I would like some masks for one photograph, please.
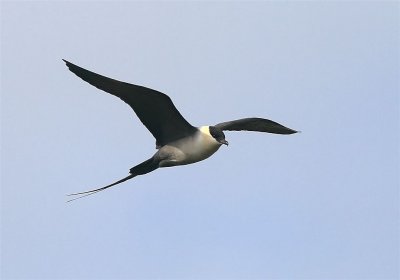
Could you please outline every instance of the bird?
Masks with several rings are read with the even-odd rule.
[[[257,117],[245,118],[224,122],[213,125],[207,125],[196,127],[190,124],[177,109],[168,95],[153,89],[117,80],[92,72],[63,59],[69,70],[83,80],[95,87],[119,98],[128,104],[136,114],[139,119],[155,138],[157,151],[152,157],[129,169],[129,175],[115,182],[100,188],[69,194],[72,198],[68,202],[102,191],[138,176],[149,173],[159,168],[191,164],[207,159],[217,151],[223,145],[229,144],[225,137],[224,131],[250,131],[263,132],[286,135],[297,133],[298,131],[291,129],[271,120]]]

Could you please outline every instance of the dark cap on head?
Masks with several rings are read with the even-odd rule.
[[[209,126],[209,130],[212,137],[216,139],[219,143],[227,145],[229,144],[228,141],[225,140],[225,136],[223,132],[220,128],[213,126]]]

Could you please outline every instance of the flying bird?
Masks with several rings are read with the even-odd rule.
[[[168,167],[191,164],[206,159],[216,152],[223,145],[229,146],[223,131],[254,131],[281,134],[292,134],[298,132],[271,120],[260,118],[247,118],[224,122],[213,125],[195,127],[186,120],[175,107],[170,97],[163,93],[149,88],[120,81],[100,75],[80,67],[68,61],[63,59],[70,71],[85,81],[99,89],[118,97],[128,104],[134,111],[139,119],[155,138],[157,152],[150,158],[130,169],[128,176],[113,183],[103,187],[87,191],[69,194],[76,197],[73,200],[102,191],[116,185],[140,175],[146,174],[162,167]]]

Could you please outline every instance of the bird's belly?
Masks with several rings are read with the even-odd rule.
[[[220,148],[221,144],[205,137],[197,137],[192,139],[188,142],[187,139],[183,139],[173,142],[162,147],[159,151],[160,156],[166,159],[162,162],[161,162],[160,166],[167,166],[184,165],[194,163],[205,159],[209,157],[213,154]]]
[[[205,159],[209,157],[213,154],[219,149],[221,145],[220,144],[210,145],[196,144],[198,145],[190,145],[182,150],[183,154],[184,152],[185,157],[183,160],[184,164],[187,164],[197,162]]]

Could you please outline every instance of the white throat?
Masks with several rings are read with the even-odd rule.
[[[199,128],[199,129],[202,133],[211,137],[213,136],[210,134],[209,126],[202,126],[200,127]]]

